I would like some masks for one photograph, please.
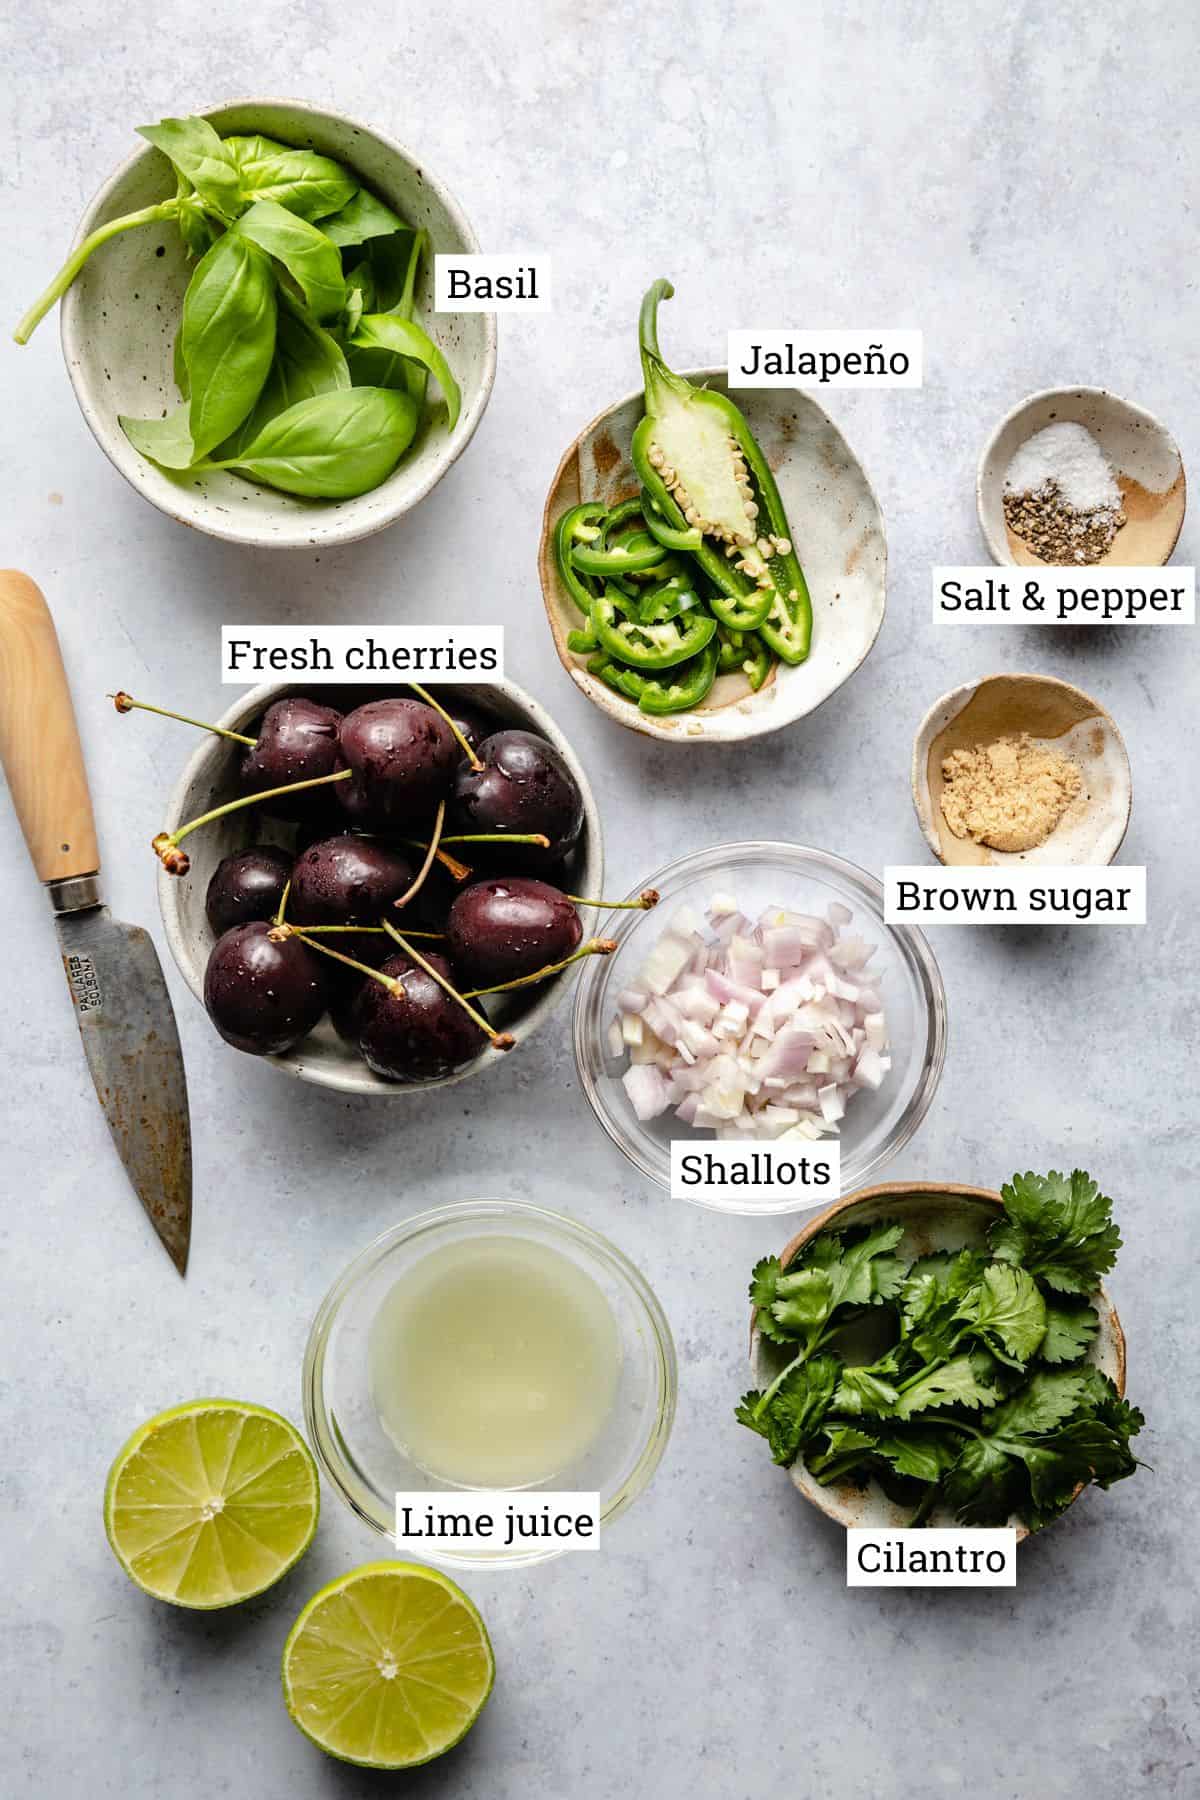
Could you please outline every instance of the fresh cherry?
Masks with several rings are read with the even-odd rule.
[[[477,748],[484,767],[477,771],[463,761],[455,778],[455,830],[460,832],[541,833],[550,839],[549,849],[532,846],[492,847],[511,868],[546,869],[561,861],[577,844],[583,827],[583,805],[579,788],[560,753],[545,740],[525,730],[509,729],[494,733]]]
[[[558,889],[539,879],[518,876],[477,881],[460,891],[450,908],[446,921],[447,946],[454,962],[473,985],[481,987],[501,984],[536,972],[571,955],[582,939],[582,924],[576,906]]]
[[[412,884],[417,868],[409,855],[377,841],[346,832],[311,845],[301,852],[295,863],[287,911],[288,920],[299,925],[374,924]]]
[[[344,717],[339,730],[340,765],[353,770],[353,780],[338,785],[339,800],[351,816],[366,814],[374,820],[401,826],[424,820],[449,793],[454,771],[462,756],[460,745],[444,719],[422,701],[403,697],[369,702]]]
[[[208,1013],[221,1037],[235,1048],[254,1054],[279,1054],[293,1047],[315,1027],[328,1008],[329,986],[318,958],[293,936],[278,941],[271,935],[274,928],[264,921],[252,921],[225,932],[211,951],[206,971],[204,1001]]]
[[[401,1083],[417,1083],[442,1079],[468,1063],[486,1047],[487,1037],[462,1008],[426,970],[413,963],[407,955],[399,954],[382,963],[382,974],[400,979],[403,994],[392,993],[379,982],[365,977],[354,1003],[353,1017],[360,1052],[370,1068],[384,1078]],[[425,960],[448,980],[454,979],[446,958],[431,952]]]
[[[256,744],[246,752],[241,765],[241,784],[244,793],[256,794],[287,785],[330,775],[338,767],[338,731],[342,716],[337,710],[300,696],[280,700],[268,708],[259,725]],[[291,800],[283,799],[270,802],[270,810],[284,818],[307,817],[315,804],[324,804],[324,790],[305,790]]]
[[[207,887],[205,905],[209,924],[218,937],[235,926],[257,920],[274,919],[293,866],[293,855],[273,845],[256,845],[225,857],[217,866]]]

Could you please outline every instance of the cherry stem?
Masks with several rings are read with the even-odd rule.
[[[291,924],[276,923],[267,935],[274,941],[279,943],[293,936],[311,949],[315,950],[377,981],[396,997],[404,998],[404,989],[399,980],[371,967],[332,948],[309,936],[306,930]]]
[[[475,843],[498,842],[510,844],[527,844],[549,849],[551,840],[543,833],[527,833],[523,834],[503,832],[494,833],[449,834],[443,838],[442,843]]]
[[[472,872],[470,866],[460,861],[444,849],[445,839],[441,837],[436,850],[436,859],[443,865],[454,880],[460,883],[468,878]],[[401,837],[398,841],[412,848],[427,851],[429,847],[428,841]]]
[[[282,927],[285,922],[285,913],[292,883],[290,875],[284,886],[274,922],[275,927]]]
[[[106,696],[113,701],[118,713],[124,714],[136,709],[181,722],[249,747],[254,747],[257,742],[255,738],[178,713],[136,700],[123,690]]]
[[[424,860],[420,869],[413,881],[403,894],[394,901],[394,907],[398,910],[404,908],[419,892],[426,880],[438,853],[438,848],[445,819],[445,798],[439,801],[431,840],[427,848]]]
[[[344,769],[325,776],[310,779],[234,799],[190,821],[172,833],[160,832],[152,841],[152,847],[168,873],[181,876],[186,874],[190,865],[188,856],[177,848],[184,838],[200,827],[245,807],[260,804],[273,798],[292,794],[321,785],[326,785],[350,779],[352,770]]]
[[[614,939],[592,939],[581,945],[569,956],[542,969],[487,988],[468,991],[467,998],[476,998],[520,988],[538,983],[564,970],[580,959],[593,954],[605,955],[613,953],[618,948]]]
[[[481,772],[484,766],[448,712],[430,693],[427,689],[416,683],[410,681],[407,685],[433,710],[440,715],[458,741],[466,759],[474,772]]]
[[[613,902],[601,899],[591,899],[568,894],[565,897],[577,906],[586,906],[606,910],[622,910],[626,909],[649,910],[659,904],[660,896],[658,890],[647,888],[635,899]]]
[[[405,951],[468,1015],[489,1038],[494,1049],[506,1051],[514,1046],[515,1040],[510,1032],[497,1032],[482,1013],[470,1005],[467,999],[421,955],[386,918],[383,922],[383,928]]]
[[[301,927],[306,934],[365,934],[384,935],[384,925],[326,924],[306,924]],[[446,934],[432,931],[417,930],[407,933],[413,938],[443,941]]]

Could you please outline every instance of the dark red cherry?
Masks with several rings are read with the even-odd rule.
[[[498,722],[478,707],[457,698],[458,689],[450,688],[435,691],[434,696],[446,711],[471,748],[477,752],[482,743],[499,729]]]
[[[294,864],[292,855],[274,845],[257,845],[227,856],[217,866],[207,887],[205,904],[208,921],[217,937],[237,925],[256,920],[273,920]]]
[[[401,954],[383,963],[382,973],[400,978],[404,997],[393,995],[380,983],[365,977],[355,1003],[354,1015],[360,1053],[373,1071],[386,1079],[403,1083],[429,1082],[449,1075],[475,1058],[486,1047],[488,1039],[453,998],[426,972]],[[433,953],[426,959],[451,981],[456,980],[447,959]]]
[[[436,711],[419,700],[401,697],[367,703],[344,717],[339,731],[340,762],[354,771],[354,780],[337,786],[340,801],[354,817],[365,812],[371,817],[400,827],[427,818],[449,792],[455,767],[461,759],[461,748],[447,724]]]
[[[583,826],[583,806],[579,788],[561,755],[545,740],[525,730],[509,729],[492,734],[477,750],[484,769],[476,771],[464,760],[455,777],[455,829],[463,832],[540,833],[551,839],[548,851],[532,846],[490,846],[489,855],[501,854],[509,867],[543,869],[558,863],[578,842]]]
[[[220,938],[210,954],[205,977],[205,1007],[221,1037],[236,1048],[254,1054],[279,1054],[291,1048],[313,1029],[327,1010],[329,991],[319,957],[292,936],[276,943],[270,936],[272,927],[262,920],[233,927]]]
[[[478,880],[461,891],[453,902],[446,921],[447,945],[455,966],[477,987],[496,985],[538,971],[569,956],[582,939],[582,924],[575,906],[560,890],[536,878],[518,877]]]
[[[241,764],[241,783],[244,793],[256,793],[333,774],[338,765],[338,730],[342,716],[337,710],[303,697],[289,697],[271,705],[260,722],[255,746],[246,752]],[[324,804],[324,789],[304,790],[291,799],[272,801],[268,809],[282,818],[300,818],[310,815],[313,807]]]
[[[345,832],[308,846],[295,860],[287,912],[288,920],[298,925],[358,924],[373,925],[411,885],[416,871],[410,856],[377,841]]]

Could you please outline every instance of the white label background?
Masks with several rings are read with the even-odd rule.
[[[932,610],[935,623],[1085,625],[1178,625],[1195,623],[1195,568],[1190,566],[1143,567],[1110,565],[1074,568],[1033,568],[1025,566],[967,565],[932,568]],[[1070,604],[1070,595],[1092,590],[1170,590],[1181,589],[1178,611],[1143,610],[1131,618],[1118,613],[1105,619],[1103,611],[1085,611],[1080,605],[1060,617],[1060,604]],[[969,610],[961,603],[948,608],[941,595],[943,582],[959,582],[961,592],[974,587],[997,597],[1007,585],[1007,610]],[[1025,603],[1026,588],[1034,584],[1046,603],[1044,611]]]
[[[777,1141],[712,1141],[671,1139],[670,1152],[671,1197],[748,1213],[795,1212],[826,1206],[840,1197],[840,1143],[834,1139],[784,1144]],[[821,1164],[829,1170],[829,1181],[818,1186],[772,1180],[746,1185],[724,1181],[708,1183],[684,1183],[683,1159],[690,1155],[710,1156],[726,1168],[750,1162],[756,1154],[761,1160],[759,1166],[799,1163],[803,1157],[810,1165]]]
[[[436,1560],[440,1552],[457,1556],[476,1551],[485,1556],[487,1549],[501,1550],[552,1544],[562,1549],[595,1550],[599,1548],[600,1506],[598,1493],[582,1491],[465,1491],[450,1489],[401,1492],[396,1493],[395,1534],[397,1547]],[[541,1516],[545,1508],[553,1516],[585,1517],[591,1521],[590,1534],[518,1536],[510,1547],[506,1542],[508,1535],[507,1516],[510,1506],[517,1514]],[[465,1516],[473,1525],[484,1513],[492,1519],[493,1529],[488,1537],[449,1532],[429,1536],[424,1529],[427,1508],[432,1508],[435,1514]],[[412,1510],[412,1529],[406,1532],[403,1528],[405,1506]]]
[[[434,312],[440,314],[475,312],[548,312],[552,306],[552,262],[549,256],[533,252],[458,255],[441,252],[435,255],[435,289]],[[472,277],[483,276],[492,281],[500,277],[516,278],[525,271],[525,286],[529,287],[529,271],[536,270],[537,299],[519,298],[494,299],[450,298],[450,269],[467,270]]]
[[[493,680],[504,675],[504,628],[499,626],[449,625],[445,627],[323,624],[314,626],[222,625],[222,683],[246,685],[293,673],[313,682],[376,685],[407,676],[418,680],[444,684]],[[231,645],[246,644],[263,651],[306,652],[314,642],[328,650],[333,666],[332,670],[263,666],[257,670],[249,660],[236,670],[231,665]],[[447,666],[443,656],[435,668],[427,658],[431,651],[452,647],[458,652],[468,649],[475,653],[474,667],[457,670]],[[346,661],[373,643],[388,654],[389,666],[356,669]],[[392,651],[425,652],[422,664],[410,659],[407,667],[390,665]],[[497,659],[484,668],[479,660],[487,650]]]
[[[856,1587],[868,1586],[957,1588],[962,1587],[1016,1587],[1016,1533],[1014,1528],[923,1528],[881,1529],[853,1527],[847,1529],[847,1586]],[[896,1562],[896,1547],[902,1545],[906,1552],[948,1551],[953,1559],[959,1547],[971,1552],[1004,1554],[1004,1570],[959,1571],[953,1568],[950,1573],[868,1572],[883,1561],[882,1546],[893,1546],[892,1562]],[[863,1569],[859,1559],[865,1555],[869,1569]],[[878,1556],[871,1553],[872,1545],[882,1547]]]
[[[889,388],[920,388],[923,384],[923,332],[908,330],[729,330],[727,334],[727,372],[729,389],[774,388],[808,389],[821,387],[866,389]],[[871,346],[887,360],[893,353],[906,355],[910,364],[904,373],[849,374],[841,370],[823,380],[820,372],[809,374],[746,374],[743,368],[752,360],[751,345],[760,347],[759,363],[768,352],[787,358],[789,347],[798,355],[813,355],[819,363],[823,353],[843,357],[852,353],[865,359]]]
[[[1145,925],[1147,914],[1145,866],[1123,865],[1097,867],[1038,865],[977,866],[891,865],[884,868],[884,919],[887,924],[929,925],[1016,924]],[[1028,897],[1032,888],[1060,889],[1064,887],[1070,892],[1097,892],[1129,890],[1124,911],[1093,912],[1086,918],[1076,917],[1071,911],[1032,910]],[[992,906],[968,911],[962,903],[947,912],[924,902],[925,889],[948,891],[1012,889],[1016,905],[1012,910],[995,910]],[[900,882],[914,882],[922,891],[920,908],[900,909]]]

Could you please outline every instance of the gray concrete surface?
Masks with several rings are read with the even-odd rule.
[[[351,1253],[399,1216],[437,1201],[512,1188],[609,1231],[655,1282],[675,1328],[682,1366],[678,1424],[659,1478],[598,1555],[470,1582],[495,1637],[500,1677],[484,1721],[450,1761],[395,1784],[407,1794],[474,1800],[739,1800],[771,1794],[886,1800],[908,1795],[1180,1800],[1197,1791],[1195,1107],[1196,633],[932,626],[929,565],[978,559],[973,463],[991,422],[1026,391],[1064,381],[1105,384],[1164,416],[1197,469],[1195,9],[1178,0],[1071,7],[621,5],[269,5],[34,1],[3,26],[3,320],[13,321],[61,258],[84,202],[144,121],[252,91],[302,94],[374,120],[420,151],[460,197],[486,248],[543,247],[557,259],[553,314],[503,320],[495,397],[472,449],[419,511],[382,536],[331,555],[255,555],[178,529],[124,486],[77,414],[51,324],[24,351],[2,348],[5,557],[38,577],[55,608],[82,718],[114,911],[158,929],[150,839],[190,741],[170,723],[116,720],[103,695],[118,685],[203,715],[225,704],[216,665],[221,621],[502,619],[512,673],[547,702],[586,754],[604,814],[611,885],[623,889],[673,854],[753,830],[823,845],[872,868],[924,856],[906,787],[911,730],[930,699],[964,678],[1020,665],[1077,679],[1111,707],[1129,743],[1136,792],[1125,860],[1149,864],[1151,922],[1145,929],[935,930],[951,1011],[950,1061],[931,1117],[890,1174],[998,1183],[1015,1167],[1085,1163],[1117,1198],[1126,1244],[1115,1282],[1152,1472],[1083,1504],[1023,1556],[1016,1592],[846,1591],[840,1533],[805,1506],[730,1414],[742,1384],[745,1272],[786,1227],[714,1217],[648,1192],[593,1125],[575,1083],[565,1016],[486,1081],[406,1105],[359,1104],[292,1083],[222,1047],[171,968],[196,1135],[197,1229],[186,1286],[149,1241],[93,1101],[58,969],[51,927],[8,809],[0,807],[5,1027],[0,1672],[7,1703],[0,1786],[5,1795],[294,1800],[379,1793],[387,1784],[326,1761],[295,1732],[278,1698],[278,1652],[303,1599],[378,1547],[330,1495],[315,1549],[280,1590],[229,1616],[186,1616],[142,1600],[107,1553],[99,1509],[108,1460],[135,1422],[180,1397],[234,1390],[298,1415],[301,1350],[315,1302]],[[888,618],[873,657],[837,699],[799,728],[725,755],[690,755],[611,728],[561,674],[544,627],[534,568],[537,521],[557,455],[575,429],[636,379],[633,317],[649,277],[676,280],[668,343],[679,366],[719,358],[732,323],[922,327],[929,371],[923,392],[828,396],[882,496],[892,551]],[[1194,517],[1177,560],[1197,560]]]

